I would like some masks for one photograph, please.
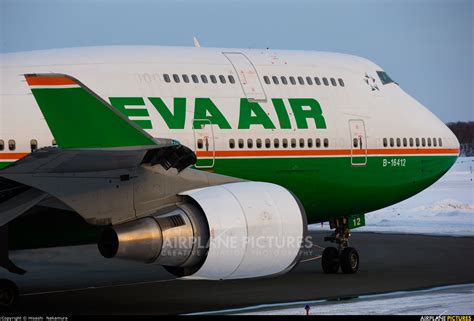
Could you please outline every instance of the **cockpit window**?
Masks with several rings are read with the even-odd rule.
[[[391,83],[395,83],[388,75],[386,72],[382,71],[377,71],[378,77],[379,75],[380,80],[384,86],[385,85]]]

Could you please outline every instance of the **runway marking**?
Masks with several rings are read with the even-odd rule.
[[[162,280],[152,281],[147,281],[132,283],[119,284],[100,286],[92,286],[83,288],[69,289],[61,290],[57,290],[41,292],[29,293],[22,294],[19,296],[31,296],[38,295],[51,294],[62,293],[80,291],[88,290],[101,289],[111,288],[125,286],[141,285],[158,283],[162,283],[174,281],[179,281],[178,277],[175,279]]]
[[[321,256],[314,257],[309,259],[299,261],[301,262],[299,263],[303,263],[319,259],[323,256],[319,255]]]

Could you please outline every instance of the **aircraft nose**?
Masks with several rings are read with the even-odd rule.
[[[445,167],[441,172],[447,172],[454,164],[460,155],[460,145],[459,141],[457,137],[451,129],[445,124],[442,133],[443,131],[443,147],[445,150],[443,151],[447,156],[442,158],[445,159]]]
[[[446,125],[445,126],[445,130],[447,134],[446,137],[447,135],[448,143],[447,141],[448,146],[446,147],[448,147],[454,151],[457,150],[457,156],[460,156],[460,151],[461,153],[460,147],[460,143],[457,137],[453,131]]]

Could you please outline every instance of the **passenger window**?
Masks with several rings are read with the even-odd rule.
[[[328,148],[329,146],[329,140],[326,138],[325,138],[323,143],[325,148]]]
[[[296,140],[297,139],[293,138],[291,140],[291,148],[296,148]]]
[[[275,138],[274,141],[274,148],[279,148],[279,139]]]
[[[268,139],[265,139],[265,147],[267,148],[271,148],[271,143],[270,139],[266,138]]]
[[[358,139],[357,138],[353,138],[353,147],[356,148],[358,147]]]
[[[306,77],[306,81],[308,85],[312,85],[313,83],[311,77]]]
[[[416,147],[419,147],[420,146],[420,142],[419,138],[417,138],[415,139],[416,145]]]
[[[224,76],[223,75],[219,75],[219,79],[222,84],[225,84],[226,82],[226,80]]]
[[[189,79],[188,75],[184,74],[183,73],[182,78],[185,83],[189,83]]]
[[[414,146],[413,142],[414,144],[413,138],[409,138],[409,142],[411,148],[412,147]]]
[[[282,147],[284,148],[288,148],[288,141],[285,137],[282,141]]]
[[[206,75],[201,75],[201,79],[203,83],[208,83],[208,80]]]
[[[407,139],[405,138],[403,138],[403,146],[406,147],[407,147]]]
[[[345,86],[343,79],[339,78],[338,81],[340,86],[343,87]]]
[[[383,146],[386,147],[388,146],[388,143],[387,138],[383,138]]]
[[[250,148],[248,149],[253,148],[253,140],[252,139],[248,139],[247,142],[247,147]]]
[[[437,142],[436,138],[433,138],[433,146],[436,147],[437,147]]]
[[[304,85],[304,81],[303,77],[299,76],[298,79],[298,81],[300,85]]]
[[[0,140],[0,151],[3,151],[4,149],[4,141],[2,140]]]
[[[177,74],[173,74],[173,79],[176,83],[180,83],[180,79],[178,75]]]
[[[293,76],[289,77],[289,78],[292,85],[296,85],[296,81],[294,77]]]
[[[442,147],[442,139],[440,138],[438,138],[438,143],[439,147]]]
[[[315,146],[318,148],[322,147],[321,146],[321,140],[318,138],[316,138],[315,142]]]
[[[299,146],[300,148],[304,148],[305,146],[305,140],[302,138],[300,138],[299,142]]]
[[[334,78],[330,78],[330,79],[332,86],[337,86],[336,80]]]
[[[239,139],[238,142],[239,147],[240,149],[244,148],[244,143],[243,139]]]
[[[165,82],[170,83],[171,80],[168,74],[164,74],[163,77]]]
[[[310,138],[308,138],[307,142],[307,146],[308,148],[312,148],[313,146],[313,140]]]
[[[12,140],[12,139],[8,141],[9,149],[11,151],[15,150],[16,148],[16,144],[15,140]]]
[[[197,142],[197,148],[199,149],[203,149],[203,141],[202,139],[198,139]]]
[[[279,83],[278,78],[276,76],[272,76],[273,83],[276,85],[280,84]]]
[[[230,139],[229,142],[229,147],[232,149],[236,148],[235,147],[235,140],[234,139]]]
[[[264,82],[269,85],[270,84],[270,80],[268,76],[264,76]]]
[[[287,80],[285,76],[281,76],[281,80],[282,84],[287,85],[288,84]]]
[[[211,82],[215,84],[216,82],[217,84],[217,79],[215,75],[210,75],[210,78]]]
[[[392,138],[390,138],[390,147],[394,147],[394,139]]]
[[[320,81],[319,77],[316,77],[314,78],[316,85],[320,86],[321,85],[321,81]]]
[[[431,138],[427,138],[427,146],[430,147],[431,147]]]
[[[38,143],[36,139],[32,139],[30,142],[30,146],[31,152],[32,152],[38,149]]]
[[[231,75],[229,75],[228,78],[230,83],[233,84],[235,83],[235,80],[233,76]]]
[[[329,83],[327,78],[325,77],[321,78],[323,79],[323,82],[325,86],[329,86]]]
[[[261,139],[257,139],[256,142],[256,147],[258,148],[262,148],[262,140]]]
[[[401,147],[401,142],[400,138],[398,138],[396,139],[397,147]]]
[[[422,138],[422,147],[425,147],[426,146],[426,142],[425,138]]]
[[[194,83],[199,83],[199,80],[197,75],[193,74],[191,77]]]

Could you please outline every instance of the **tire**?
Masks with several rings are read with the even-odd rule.
[[[339,261],[339,254],[338,250],[334,247],[328,247],[324,249],[321,262],[324,273],[331,274],[337,273],[339,269],[340,264]]]
[[[359,269],[359,255],[356,249],[351,247],[349,247],[344,249],[341,253],[340,258],[341,269],[343,273],[350,274],[356,273]]]
[[[0,279],[0,311],[6,311],[14,307],[18,300],[19,292],[19,291],[16,285],[11,281],[4,279]]]

